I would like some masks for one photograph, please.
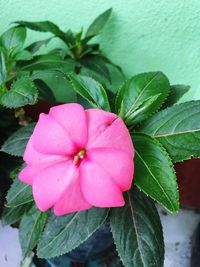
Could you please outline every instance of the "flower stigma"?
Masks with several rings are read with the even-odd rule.
[[[81,150],[74,156],[73,163],[76,165],[80,163],[81,159],[83,159],[85,157],[86,151],[87,150],[83,149]]]

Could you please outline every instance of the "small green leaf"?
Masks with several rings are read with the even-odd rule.
[[[196,101],[191,101],[175,105],[161,111],[145,122],[137,131],[146,133],[151,136],[156,138],[165,148],[168,152],[172,158],[174,162],[182,161],[188,159],[192,157],[200,157],[200,100]]]
[[[27,47],[26,46],[26,50],[27,50],[32,53],[34,54],[35,53],[44,45],[45,46],[54,38],[52,37],[42,40],[34,42]]]
[[[105,89],[104,90],[103,86],[93,79],[89,77],[79,75],[71,74],[69,75],[68,75],[75,91],[78,93],[89,102],[92,106],[103,109],[109,111],[110,111],[110,107]]]
[[[24,27],[12,27],[1,35],[0,40],[0,45],[4,47],[7,51],[8,53],[12,53],[12,55],[14,55],[22,49],[26,38],[26,28]]]
[[[5,57],[3,52],[0,51],[0,85],[6,81],[6,76],[7,72],[6,63]],[[3,89],[2,91],[0,87],[0,93],[2,93]]]
[[[118,92],[116,99],[116,110],[118,114],[121,113],[122,104],[123,102],[123,108],[125,112],[124,119],[127,125],[130,126],[135,125],[135,124],[144,120],[149,117],[154,113],[161,107],[168,95],[170,91],[170,87],[169,82],[167,78],[163,73],[159,72],[151,72],[147,73],[143,73],[135,76],[125,82],[121,87]]]
[[[21,182],[18,178],[16,178],[10,188],[6,197],[7,201],[6,207],[17,207],[33,201],[32,191],[32,187],[31,186]]]
[[[11,135],[9,137],[4,143],[2,146],[1,151],[2,151],[11,155],[16,156],[23,156],[24,151],[27,143],[29,139],[32,134],[35,124],[31,124],[27,126],[25,126],[19,129]]]
[[[56,103],[56,100],[54,95],[52,91],[49,87],[44,81],[39,79],[35,79],[34,82],[34,83],[36,86],[39,92],[39,99],[47,100],[47,101],[53,105],[57,104]]]
[[[23,50],[15,54],[14,59],[14,60],[18,61],[19,60],[31,60],[33,57],[31,53],[27,50]]]
[[[37,101],[38,95],[38,91],[30,77],[26,76],[22,77],[17,80],[12,84],[11,89],[4,93],[1,97],[1,104],[6,107],[9,108],[15,108],[24,106],[29,104],[32,105],[36,103]]]
[[[149,199],[143,194],[137,190],[132,190],[126,193],[126,205],[121,208],[115,208],[111,210],[110,219],[111,225],[111,229],[116,247],[119,255],[125,267],[148,267],[152,266],[157,267],[163,267],[164,259],[164,245],[163,238],[162,227],[158,213],[153,202]]]
[[[37,244],[41,235],[47,218],[47,214],[46,212],[42,212],[35,206],[33,206],[31,210],[26,214],[23,216],[20,225],[19,230],[19,234],[20,242],[24,257],[26,257],[34,248]]]
[[[172,162],[167,153],[160,143],[155,139],[151,137],[144,134],[132,134],[132,138],[135,150],[135,154],[134,165],[135,163],[134,180],[136,186],[171,212],[177,212],[179,208],[179,200],[178,187],[174,170]]]
[[[171,87],[171,91],[169,97],[168,97],[166,102],[164,106],[167,107],[171,106],[175,104],[177,104],[177,103],[182,97],[184,95],[189,91],[190,87],[191,86],[183,85],[172,85]]]
[[[23,214],[29,210],[33,204],[31,201],[30,203],[24,204],[26,205],[21,205],[13,208],[9,208],[5,207],[3,213],[2,217],[2,221],[3,225],[8,225],[13,224],[19,221]]]
[[[108,215],[109,209],[93,208],[88,210],[75,213],[71,213],[63,216],[55,216],[52,212],[48,220],[45,229],[39,242],[37,250],[37,254],[39,258],[50,258],[62,255],[74,249],[81,244],[91,236],[105,221]]]
[[[60,29],[57,25],[50,21],[30,22],[26,21],[25,21],[17,21],[14,23],[21,25],[19,26],[24,26],[32,30],[43,32],[48,32],[52,33],[57,37],[61,38],[64,42],[68,42],[66,34]]]
[[[112,8],[110,8],[104,12],[97,17],[92,23],[89,27],[86,33],[86,37],[93,36],[94,36],[100,33],[100,32],[108,20],[112,12]]]

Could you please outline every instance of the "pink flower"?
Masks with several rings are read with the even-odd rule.
[[[27,165],[19,175],[20,180],[28,184],[32,185],[34,199],[38,207],[42,211],[46,211],[53,206],[55,215],[61,215],[77,211],[88,209],[93,206],[100,207],[115,207],[125,205],[122,192],[130,189],[132,183],[134,164],[133,166],[134,148],[129,133],[122,119],[111,113],[96,109],[92,109],[84,110],[82,106],[78,104],[64,104],[51,108],[49,114],[40,114],[40,118],[28,143],[24,155],[24,160]]]

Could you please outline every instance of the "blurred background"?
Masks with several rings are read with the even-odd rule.
[[[98,15],[110,7],[114,8],[111,19],[104,29],[98,40],[102,45],[102,50],[117,64],[121,66],[127,76],[131,76],[137,73],[148,71],[161,70],[168,76],[172,84],[179,83],[191,85],[192,89],[183,99],[200,99],[200,86],[199,82],[200,72],[199,62],[200,56],[200,0],[194,0],[190,1],[186,0],[125,0],[101,0],[97,1],[89,0],[85,1],[79,0],[50,0],[46,1],[36,0],[32,1],[16,0],[0,0],[0,8],[1,12],[0,21],[0,32],[6,30],[11,22],[18,20],[27,20],[31,21],[50,20],[54,22],[60,26],[63,31],[69,28],[77,32],[83,24],[86,28],[92,20]],[[30,31],[29,34],[29,40],[41,39],[43,34]],[[44,34],[45,38],[48,35]]]

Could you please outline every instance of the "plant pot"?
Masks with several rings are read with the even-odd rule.
[[[122,265],[116,251],[109,225],[103,225],[86,241],[78,247],[69,253],[43,262],[36,258],[34,261],[37,267],[79,267],[83,266],[90,267],[122,267]]]

